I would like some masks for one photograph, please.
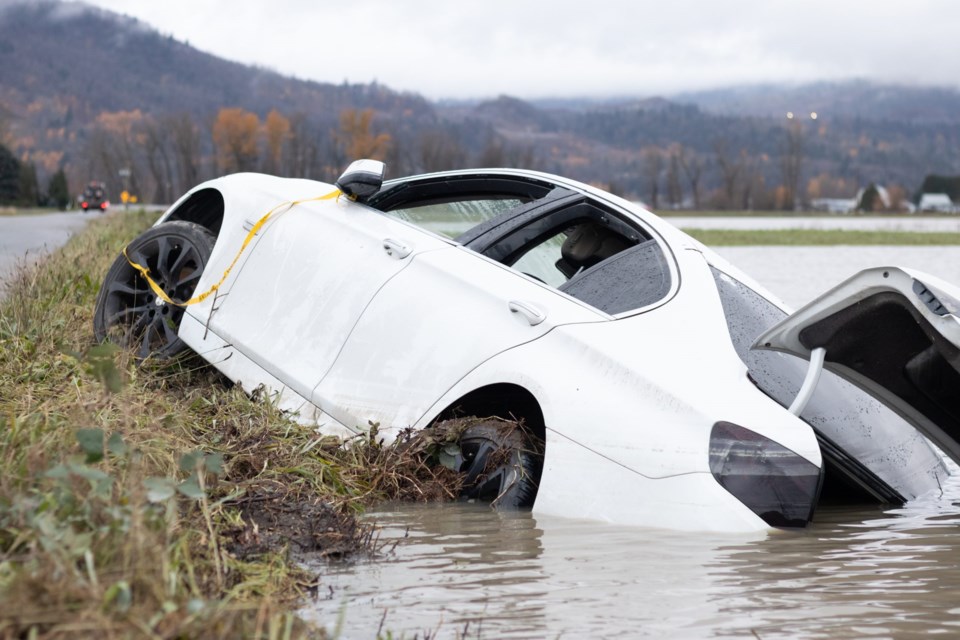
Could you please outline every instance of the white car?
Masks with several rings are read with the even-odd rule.
[[[359,160],[334,184],[253,174],[228,175],[199,185],[174,204],[153,227],[131,243],[106,275],[95,313],[95,335],[132,345],[139,357],[169,357],[189,347],[249,392],[265,389],[279,406],[327,433],[351,437],[375,425],[388,437],[406,428],[425,429],[453,416],[498,416],[524,422],[524,434],[505,436],[487,420],[463,436],[463,469],[487,485],[472,492],[507,506],[532,506],[535,512],[686,530],[749,531],[805,526],[820,502],[898,504],[935,489],[950,472],[938,449],[960,461],[960,330],[956,289],[923,274],[892,268],[864,272],[792,316],[770,294],[707,248],[643,208],[595,188],[549,174],[507,169],[457,171],[382,181],[383,164]],[[480,474],[490,451],[503,445],[516,450],[495,473]]]

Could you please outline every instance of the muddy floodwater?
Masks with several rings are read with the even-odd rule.
[[[412,637],[473,638],[722,638],[883,638],[960,633],[960,483],[951,481],[942,495],[927,496],[899,509],[820,510],[814,525],[802,532],[781,532],[758,538],[669,532],[538,516],[528,512],[498,513],[478,504],[402,505],[369,514],[382,527],[381,540],[396,545],[382,560],[317,569],[323,574],[319,598],[306,607],[305,615],[345,638],[375,638],[379,630]]]
[[[538,516],[527,512],[497,513],[482,505],[391,505],[367,516],[378,525],[385,552],[380,559],[330,566],[318,563],[319,595],[307,604],[302,614],[344,638],[364,639],[391,632],[393,637],[484,638],[903,638],[960,635],[960,474],[956,474],[938,491],[898,508],[821,508],[808,530],[749,536],[681,533]],[[960,284],[960,247],[732,247],[719,252],[795,307],[864,267],[887,263],[911,266]]]

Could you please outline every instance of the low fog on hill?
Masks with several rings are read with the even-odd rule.
[[[62,168],[74,193],[87,180],[103,180],[114,194],[126,187],[145,201],[169,202],[198,181],[228,172],[252,170],[331,181],[351,158],[376,157],[387,160],[389,176],[476,166],[515,166],[538,169],[594,183],[657,208],[795,209],[819,198],[850,198],[870,184],[883,185],[898,203],[915,197],[927,176],[960,174],[960,93],[951,88],[880,84],[863,80],[739,86],[654,96],[586,97],[575,95],[526,100],[512,96],[433,101],[377,83],[325,83],[301,80],[260,67],[242,65],[199,50],[136,19],[82,4],[0,2],[0,123],[4,143],[25,175],[34,171],[37,193]]]

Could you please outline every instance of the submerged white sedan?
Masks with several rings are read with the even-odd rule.
[[[387,436],[407,428],[426,429],[454,416],[499,417],[524,424],[523,431],[506,434],[488,419],[462,434],[462,470],[477,481],[471,495],[544,513],[684,530],[749,531],[806,525],[819,503],[900,503],[936,489],[949,472],[941,453],[960,461],[960,308],[958,290],[925,275],[891,267],[864,272],[793,315],[760,286],[693,239],[639,206],[587,185],[544,173],[503,169],[458,171],[382,181],[383,164],[358,160],[334,185],[255,174],[233,174],[199,185],[174,204],[150,230],[131,242],[106,275],[95,313],[95,335],[131,346],[140,358],[169,357],[190,348],[247,391],[266,390],[278,406],[330,435],[353,436],[375,425]],[[488,469],[492,450],[511,448],[496,470]]]

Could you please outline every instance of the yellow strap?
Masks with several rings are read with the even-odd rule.
[[[237,262],[239,258],[254,237],[273,214],[283,207],[287,211],[300,204],[337,198],[343,193],[336,189],[330,193],[318,197],[281,203],[263,215],[251,229],[245,238],[240,248],[218,282],[207,291],[184,302],[177,302],[171,299],[167,294],[150,276],[148,268],[132,261],[127,253],[127,246],[123,249],[122,253],[130,265],[135,269],[145,278],[153,292],[162,300],[168,304],[184,307],[201,302],[219,289]]]

